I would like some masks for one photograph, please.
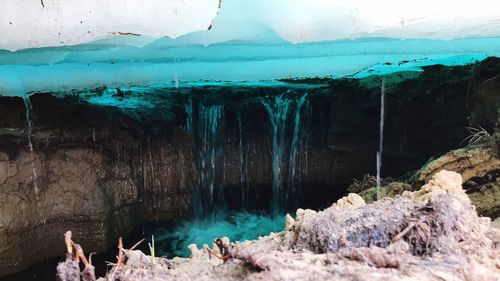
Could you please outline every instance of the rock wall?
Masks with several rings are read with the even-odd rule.
[[[47,94],[32,97],[34,150],[32,154],[27,144],[24,114],[10,114],[23,109],[21,100],[2,99],[3,103],[17,104],[2,111],[3,131],[0,152],[0,244],[0,275],[21,270],[31,264],[47,258],[61,255],[60,236],[69,226],[78,237],[82,237],[82,245],[92,251],[103,252],[116,242],[117,237],[126,235],[145,218],[154,219],[172,219],[185,216],[189,213],[190,198],[193,186],[194,170],[191,161],[190,136],[181,130],[164,132],[145,132],[136,121],[113,109],[93,109],[86,105],[79,105],[73,101],[55,99]]]

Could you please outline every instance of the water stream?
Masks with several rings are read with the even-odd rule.
[[[224,179],[224,158],[223,125],[224,109],[223,105],[206,105],[200,104],[197,113],[196,124],[193,123],[195,162],[198,171],[197,178],[197,187],[193,196],[195,216],[199,218],[208,218],[213,221],[216,217],[224,212],[224,195],[223,191]]]
[[[285,212],[297,198],[296,174],[297,170],[297,162],[299,138],[300,134],[301,109],[305,101],[306,94],[295,100],[284,95],[276,96],[269,99],[262,100],[263,105],[267,111],[270,123],[271,141],[272,181],[272,191],[271,207],[272,211],[275,215]],[[294,118],[292,123],[293,127],[292,131],[293,135],[291,141],[288,141],[287,132],[288,119],[292,110],[294,110],[293,114]],[[288,175],[285,182],[282,170],[288,164]],[[288,163],[285,162],[285,152],[289,152]]]
[[[268,114],[270,143],[269,151],[271,157],[272,193],[270,205],[273,215],[282,214],[290,208],[296,208],[298,204],[303,165],[307,165],[307,141],[304,136],[301,113],[306,101],[307,94],[290,96],[286,94],[262,98],[261,103]],[[185,110],[187,117],[185,129],[193,134],[193,146],[194,160],[197,171],[197,185],[193,197],[193,206],[195,217],[215,219],[219,215],[224,213],[227,205],[224,196],[225,157],[224,150],[226,137],[225,130],[226,119],[224,106],[216,104],[205,104],[206,101],[189,99],[185,105]],[[251,159],[251,145],[247,145],[245,131],[246,125],[241,112],[235,112],[238,129],[238,146],[237,151],[239,163],[240,203],[240,209],[249,210],[249,198],[252,198],[252,188],[249,174]]]
[[[288,189],[286,193],[285,201],[291,201],[293,205],[291,207],[295,208],[298,204],[299,191],[298,188],[298,171],[300,171],[300,163],[297,162],[300,148],[301,140],[301,110],[304,103],[306,99],[307,93],[296,100],[296,106],[294,114],[293,125],[293,134],[292,141],[290,147],[288,173],[289,171],[288,180]]]
[[[248,202],[249,198],[250,190],[250,182],[248,170],[248,160],[247,149],[245,146],[244,138],[242,117],[240,112],[238,112],[237,116],[239,132],[239,165],[240,179],[241,201],[242,209],[246,210],[249,206]]]
[[[192,132],[193,128],[193,100],[191,99],[189,99],[187,103],[184,105],[187,117],[186,116],[186,121],[185,130],[189,132]]]
[[[379,140],[379,150],[377,151],[376,162],[377,160],[377,165],[376,170],[377,168],[376,182],[377,186],[376,187],[377,196],[377,200],[380,199],[381,177],[382,160],[383,148],[383,135],[384,125],[385,103],[385,82],[386,81],[382,80],[381,91],[380,123]]]
[[[272,178],[272,191],[271,208],[275,214],[284,210],[284,203],[285,199],[281,174],[282,165],[285,146],[286,137],[285,133],[287,117],[288,117],[288,111],[292,102],[292,101],[282,95],[275,98],[264,100],[262,102],[269,116],[271,134],[272,138],[271,144]]]
[[[26,121],[28,126],[27,137],[31,158],[31,163],[33,178],[33,184],[34,188],[35,196],[38,200],[38,190],[37,177],[37,173],[35,165],[35,161],[34,150],[32,140],[32,107],[30,99],[28,95],[26,95],[23,99],[26,111]]]

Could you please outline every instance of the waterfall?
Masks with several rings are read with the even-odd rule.
[[[382,162],[383,144],[383,135],[384,125],[385,103],[385,82],[386,81],[382,80],[381,91],[380,123],[379,140],[379,149],[376,156],[377,166],[376,184],[377,184],[376,188],[377,194],[377,200],[380,199],[380,189],[381,181],[380,183],[381,173]]]
[[[31,163],[33,178],[34,187],[35,195],[38,199],[37,171],[36,173],[35,163],[34,150],[32,140],[32,107],[29,96],[27,94],[23,99],[26,111],[26,121],[28,126],[27,137],[30,151],[31,159]]]
[[[294,104],[292,99],[282,95],[267,99],[261,101],[268,114],[270,122],[271,138],[272,183],[272,196],[271,207],[274,214],[278,214],[284,212],[288,206],[289,202],[296,200],[296,178],[298,147],[300,131],[300,114],[301,108],[304,103],[306,95],[301,96]],[[288,117],[291,109],[295,109],[293,124],[293,134],[291,142],[288,141],[287,132]],[[287,186],[284,186],[284,182],[283,178],[282,169],[286,165],[284,155],[288,151],[288,169]]]
[[[248,201],[250,190],[250,184],[248,170],[248,160],[247,151],[245,147],[243,129],[242,117],[240,112],[238,112],[237,116],[239,132],[239,159],[240,163],[239,164],[240,178],[241,200],[243,210],[248,208]]]
[[[290,97],[285,95],[263,98],[261,102],[268,115],[269,125],[272,184],[271,210],[276,214],[281,213],[291,207],[296,207],[301,181],[304,151],[307,147],[301,125],[302,119],[301,112],[306,100],[307,94]],[[196,218],[210,218],[214,219],[225,211],[224,192],[225,157],[224,153],[225,139],[225,110],[223,105],[206,105],[203,101],[195,100],[189,100],[185,107],[187,116],[186,129],[190,129],[193,135],[193,148],[194,162],[197,170],[196,187],[193,196],[193,210]],[[249,201],[251,190],[249,174],[249,168],[250,155],[245,140],[245,129],[241,111],[237,112],[236,117],[239,135],[237,152],[239,161],[240,195],[241,206],[244,210],[250,206]]]
[[[176,89],[179,88],[179,80],[177,74],[174,76],[174,85]]]
[[[187,103],[184,105],[187,117],[186,118],[186,123],[185,130],[189,132],[191,132],[193,128],[193,100],[191,99],[189,99],[188,103]]]
[[[270,120],[272,140],[271,148],[272,166],[272,198],[271,207],[274,212],[280,212],[284,210],[284,200],[285,202],[282,179],[281,176],[282,160],[284,152],[286,136],[285,131],[288,112],[291,102],[291,100],[286,98],[283,96],[278,96],[271,100],[263,100],[262,102],[268,114]]]
[[[305,131],[304,134],[303,140],[301,143],[301,148],[303,152],[304,150],[304,165],[303,174],[305,179],[306,185],[309,183],[309,173],[308,175],[309,167],[309,137],[310,131]],[[305,107],[305,115],[304,120],[308,121],[312,120],[313,110],[312,112],[313,108],[312,105],[310,101],[306,100]]]
[[[202,217],[215,219],[220,211],[224,211],[224,195],[223,191],[224,177],[224,140],[222,131],[223,125],[224,107],[221,105],[212,105],[206,106],[200,103],[196,120],[193,128],[194,144],[193,148],[195,157],[196,166],[198,171],[197,180],[197,186],[193,197],[194,203],[194,213],[198,218]]]
[[[299,150],[300,132],[301,110],[306,98],[307,94],[305,94],[298,99],[296,103],[296,107],[294,115],[294,126],[293,133],[292,142],[290,146],[288,176],[288,187],[289,191],[286,193],[287,197],[290,196],[297,195],[297,171],[300,167],[297,162],[298,154]],[[285,198],[286,201],[292,200],[295,201],[297,196],[290,198]]]

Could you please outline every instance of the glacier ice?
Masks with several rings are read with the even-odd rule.
[[[213,32],[204,32],[197,44],[209,44],[239,40],[249,41],[258,37],[259,32],[248,27],[249,24],[264,26],[289,42],[298,43],[338,40],[369,37],[440,39],[493,36],[500,36],[500,3],[495,0],[478,0],[474,1],[434,0],[407,1],[389,0],[292,0],[256,0],[252,1],[242,0],[221,1],[217,0],[151,0],[147,1],[133,0],[123,1],[89,0],[85,1],[71,0],[46,0],[42,1],[12,0],[3,0],[0,12],[0,49],[14,50],[28,48],[71,45],[85,43],[119,34],[139,34],[148,37],[156,38],[164,36],[176,37],[198,30],[206,30],[213,23]],[[215,18],[220,8],[220,15]]]
[[[151,37],[169,36],[173,37],[199,30],[206,30],[210,25],[217,14],[219,2],[218,0],[150,0],[146,1],[138,0],[117,1],[101,0],[46,0],[42,1],[14,0],[2,0],[0,14],[0,49],[16,50],[18,49],[79,44],[97,40],[120,34],[136,34]]]
[[[492,56],[500,56],[500,36],[491,38],[474,38],[450,40],[436,40],[364,39],[300,44],[282,43],[277,45],[257,44],[232,44],[228,43],[205,46],[196,45],[176,47],[156,41],[141,48],[128,46],[110,46],[95,44],[88,44],[70,47],[35,49],[12,52],[4,51],[0,53],[0,95],[16,95],[39,91],[68,92],[74,90],[85,91],[104,86],[109,88],[159,85],[174,86],[177,80],[181,85],[195,81],[263,81],[284,78],[317,77],[341,77],[351,75],[355,77],[364,77],[370,75],[412,70],[417,71],[423,66],[433,64],[456,65],[470,63]]]
[[[101,0],[77,1],[45,0],[45,7],[26,1],[6,0],[0,12],[0,50],[0,71],[0,95],[22,95],[40,91],[63,92],[77,91],[84,93],[100,87],[171,87],[209,83],[267,83],[283,78],[326,77],[364,77],[402,71],[419,71],[422,66],[435,64],[460,65],[500,55],[500,3],[496,1],[480,0],[474,2],[434,1],[427,0],[407,2],[387,0],[373,1],[322,0],[268,1],[261,0],[251,1],[235,0],[223,2],[217,17],[219,0],[205,0],[153,1],[146,3],[134,0],[122,5]],[[95,103],[107,103],[106,97],[95,97]],[[80,11],[94,11],[83,19]],[[82,30],[90,31],[94,36],[81,35]],[[61,42],[58,33],[66,39]]]

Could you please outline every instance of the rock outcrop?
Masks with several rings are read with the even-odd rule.
[[[0,200],[0,273],[5,273],[20,269],[41,259],[60,255],[60,241],[55,236],[70,225],[76,237],[82,237],[81,243],[91,251],[105,252],[117,237],[127,234],[146,217],[161,219],[172,219],[186,216],[188,212],[192,185],[187,183],[189,176],[179,177],[180,173],[188,173],[190,163],[178,163],[182,151],[169,151],[156,146],[157,151],[152,161],[162,161],[162,166],[155,166],[159,171],[155,171],[147,167],[140,171],[135,170],[140,161],[110,161],[109,157],[98,150],[91,148],[58,148],[49,154],[22,152],[13,160],[8,160],[6,154],[0,152],[0,157],[7,160],[0,162],[0,171],[6,171],[5,176],[0,182],[2,189]],[[161,190],[164,181],[172,186],[172,190]],[[144,183],[138,184],[138,173],[144,173],[143,177]],[[144,159],[150,160],[145,154]],[[155,189],[156,182],[159,188]]]
[[[472,202],[477,208],[480,215],[491,217],[493,219],[500,217],[500,139],[498,133],[484,140],[480,143],[471,145],[461,149],[451,151],[440,157],[429,162],[416,173],[412,179],[414,187],[428,180],[441,169],[445,169],[459,173],[462,177],[464,182],[463,186]]]
[[[143,222],[146,217],[152,219],[172,219],[184,217],[189,213],[194,171],[191,159],[190,136],[181,130],[158,133],[152,131],[117,110],[93,108],[70,101],[55,99],[48,96],[37,96],[32,98],[32,104],[37,108],[32,139],[34,150],[30,151],[25,129],[26,120],[23,114],[0,118],[3,122],[0,139],[0,275],[19,271],[36,262],[61,255],[59,233],[70,226],[82,245],[90,251],[103,252],[120,236],[128,235],[134,227]],[[13,106],[1,112],[6,115],[22,108],[22,99],[11,104],[21,104],[20,108]]]
[[[460,174],[465,182],[473,178],[485,176],[488,172],[500,169],[500,138],[497,142],[493,142],[490,144],[477,146],[473,146],[451,151],[440,157],[427,163],[415,176],[413,185],[418,185],[428,181],[431,177],[441,169],[444,169],[456,172]]]

